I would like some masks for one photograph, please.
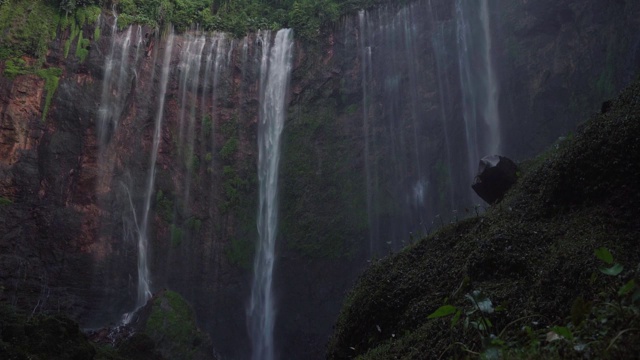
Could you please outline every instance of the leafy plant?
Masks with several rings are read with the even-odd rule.
[[[600,272],[604,273],[604,274],[612,276],[616,276],[620,274],[623,270],[623,266],[618,263],[614,263],[613,256],[608,249],[602,247],[595,250],[596,257],[597,257],[608,265],[612,265],[610,267],[606,267],[600,266],[599,268]]]
[[[475,290],[470,293],[466,294],[465,297],[471,305],[465,308],[461,308],[448,304],[442,306],[427,317],[430,319],[440,318],[452,315],[451,324],[452,328],[458,324],[461,319],[465,330],[472,328],[478,330],[484,338],[489,335],[489,331],[493,326],[487,315],[492,314],[495,310],[492,301],[484,293],[479,290]]]

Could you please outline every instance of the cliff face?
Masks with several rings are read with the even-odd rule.
[[[58,40],[50,44],[44,67],[63,69],[50,104],[47,99],[51,78],[34,73],[7,77],[8,62],[0,63],[4,75],[0,80],[0,220],[0,278],[2,298],[25,309],[66,311],[89,327],[112,322],[136,306],[140,238],[142,227],[149,240],[149,266],[153,292],[168,286],[192,302],[201,325],[211,333],[217,351],[233,358],[244,358],[248,347],[245,322],[256,236],[257,180],[257,131],[261,51],[259,41],[271,41],[269,34],[255,34],[239,40],[220,34],[204,36],[195,33],[180,35],[135,26],[114,32],[112,15],[103,13],[96,32],[91,24],[83,26],[83,39],[91,39],[85,60],[64,49],[70,32],[60,30]],[[382,255],[409,240],[408,232],[421,232],[438,216],[446,221],[476,202],[468,189],[475,157],[491,150],[483,145],[485,117],[476,119],[478,143],[470,142],[471,113],[479,113],[488,88],[482,74],[492,65],[499,97],[501,152],[516,159],[533,154],[565,133],[635,76],[638,63],[638,5],[634,2],[565,1],[523,2],[492,3],[484,19],[470,1],[417,1],[406,7],[386,6],[344,19],[314,44],[297,43],[283,148],[280,223],[275,285],[277,302],[276,340],[282,358],[313,358],[323,348],[345,292],[369,257]],[[467,39],[474,47],[465,50],[458,39],[465,25],[478,34],[484,24],[491,24],[491,47],[485,37]],[[153,187],[148,189],[157,120],[162,119]],[[173,51],[164,60],[170,37]],[[465,92],[466,83],[473,85],[476,93]],[[148,202],[148,227],[142,224]],[[163,89],[163,69],[166,73],[166,93]]]

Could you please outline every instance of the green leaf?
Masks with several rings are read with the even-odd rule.
[[[458,310],[455,306],[449,305],[444,305],[439,308],[434,312],[432,314],[428,316],[428,319],[438,318],[450,315],[454,313]]]
[[[632,279],[619,289],[618,294],[619,296],[623,296],[629,294],[635,287],[635,281]]]
[[[595,255],[601,260],[608,264],[613,264],[613,256],[608,249],[604,247],[599,248],[595,250]]]
[[[488,328],[492,328],[493,326],[493,325],[489,319],[485,318],[484,318],[483,322],[487,327]]]
[[[461,316],[462,312],[459,308],[456,313],[452,319],[451,322],[451,328],[453,328],[458,322]]]
[[[606,275],[615,276],[619,275],[623,270],[623,266],[618,263],[616,263],[616,264],[609,268],[599,267],[599,270]]]
[[[471,294],[466,294],[465,296],[474,306],[476,308],[482,312],[489,314],[494,312],[493,304],[489,298],[485,294],[478,290],[474,290]]]
[[[571,330],[566,327],[556,326],[555,325],[552,329],[552,331],[566,339],[571,340],[573,339],[573,335],[571,331]]]

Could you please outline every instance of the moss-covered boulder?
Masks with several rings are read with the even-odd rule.
[[[535,160],[521,164],[522,173],[518,181],[502,202],[481,215],[471,211],[468,219],[445,227],[399,253],[374,263],[362,277],[345,302],[328,347],[328,359],[428,359],[477,357],[480,353],[507,358],[636,358],[640,351],[640,291],[636,285],[640,277],[640,254],[638,242],[640,229],[640,82],[636,82],[619,97],[607,113],[596,115],[583,125],[578,133],[561,141]],[[479,293],[491,301],[494,311],[482,311],[476,298]],[[624,267],[616,276],[604,274],[612,265]],[[612,257],[594,255],[594,251],[603,247],[610,250]]]
[[[139,312],[132,325],[138,334],[142,334],[150,339],[155,345],[155,350],[163,357],[167,359],[177,359],[194,360],[215,359],[212,342],[208,335],[199,330],[196,323],[194,312],[190,304],[177,293],[169,290],[164,290],[155,295]],[[140,338],[136,343],[140,346],[144,345],[146,339]],[[126,345],[135,351],[135,344]]]

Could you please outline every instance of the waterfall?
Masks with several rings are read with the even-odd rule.
[[[497,154],[500,149],[501,142],[500,137],[500,122],[498,104],[498,83],[494,68],[492,56],[492,41],[490,25],[489,7],[488,0],[480,0],[481,8],[480,13],[484,39],[484,49],[483,53],[486,77],[485,84],[487,97],[484,112],[484,120],[488,128],[488,136],[486,141],[487,155]]]
[[[182,53],[180,63],[178,67],[181,73],[180,88],[180,104],[178,150],[185,165],[183,200],[182,207],[188,215],[190,202],[190,193],[192,173],[195,169],[198,162],[194,150],[195,141],[196,111],[198,100],[197,94],[199,89],[200,71],[202,60],[202,53],[207,39],[203,36],[188,36],[186,48]],[[192,97],[188,100],[188,94]]]
[[[159,101],[155,117],[153,139],[148,177],[145,192],[144,204],[142,220],[138,234],[138,262],[137,266],[138,274],[137,297],[136,308],[143,307],[152,294],[150,288],[150,275],[147,262],[148,254],[148,240],[149,216],[151,205],[151,201],[154,190],[156,164],[159,146],[161,139],[161,133],[164,116],[164,110],[165,96],[169,77],[171,56],[174,37],[172,29],[165,44],[163,61],[158,98]]]
[[[377,240],[376,236],[379,232],[374,230],[375,221],[373,215],[373,198],[371,165],[369,160],[370,154],[370,145],[369,114],[368,110],[369,108],[368,99],[369,95],[367,91],[368,87],[368,79],[370,78],[371,60],[371,48],[365,44],[370,43],[364,40],[370,32],[366,30],[367,23],[365,10],[360,10],[358,16],[358,23],[360,31],[359,38],[359,43],[361,55],[360,63],[362,77],[363,101],[362,99],[363,117],[363,125],[365,153],[364,152],[365,162],[365,176],[367,197],[366,195],[369,232],[369,248],[370,256],[374,256]]]
[[[457,42],[459,58],[460,77],[463,101],[463,115],[465,124],[469,180],[474,178],[478,162],[482,156],[496,154],[500,148],[500,125],[498,106],[498,93],[497,82],[491,54],[492,41],[491,41],[489,12],[487,0],[480,1],[456,0],[456,14],[458,38]],[[470,15],[478,14],[477,18]]]
[[[259,238],[254,263],[254,275],[250,303],[248,311],[250,332],[252,343],[252,360],[272,360],[274,356],[274,340],[275,308],[273,296],[273,273],[278,220],[278,172],[279,168],[281,135],[286,114],[286,98],[290,77],[293,40],[290,28],[277,31],[273,45],[270,45],[271,32],[265,30],[258,35],[262,45],[262,55],[260,73],[260,109],[258,129],[258,141],[259,157],[258,161],[259,201],[257,226]]]
[[[434,27],[435,33],[432,38],[432,45],[434,49],[436,64],[436,70],[440,107],[440,114],[446,150],[446,164],[448,169],[445,174],[450,180],[448,186],[449,200],[448,198],[450,208],[455,210],[455,195],[457,191],[458,182],[453,177],[452,170],[455,165],[453,161],[453,152],[450,132],[452,112],[449,105],[452,101],[451,96],[451,92],[450,75],[448,67],[450,66],[450,51],[447,46],[444,23],[436,23],[436,17],[430,0],[428,1],[430,20]]]
[[[115,15],[114,22],[111,29],[112,33],[110,46],[108,55],[105,59],[105,65],[104,78],[102,84],[100,104],[98,111],[98,124],[97,129],[100,145],[105,146],[109,140],[119,121],[126,100],[125,87],[129,82],[129,54],[131,47],[132,27],[128,28],[123,39],[118,44],[117,23],[118,16]],[[118,60],[118,52],[120,56]],[[113,71],[117,67],[117,71]]]
[[[422,221],[433,211],[429,204],[431,178],[431,170],[425,166],[435,155],[430,153],[426,139],[429,129],[427,123],[429,110],[423,97],[428,78],[420,69],[425,67],[423,49],[427,44],[422,34],[428,30],[422,23],[415,20],[426,16],[426,8],[421,1],[404,7],[386,5],[371,11],[360,11],[358,15],[358,28],[362,92],[364,151],[370,250],[370,256],[378,256],[392,249],[399,249],[412,233],[420,229]]]

